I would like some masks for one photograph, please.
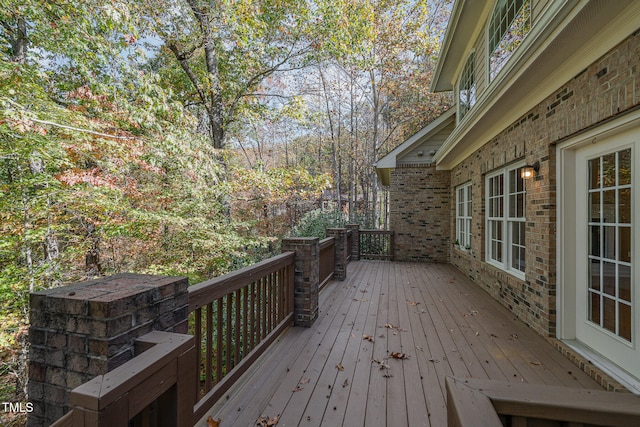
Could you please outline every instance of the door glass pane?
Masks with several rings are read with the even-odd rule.
[[[600,257],[600,243],[601,237],[600,239],[601,226],[590,226],[591,231],[589,234],[590,243],[589,248],[589,254],[596,257]]]
[[[589,292],[589,320],[599,325],[600,325],[600,297],[599,293]]]
[[[604,297],[603,299],[602,322],[602,326],[606,329],[616,334],[616,305],[615,300],[610,298]]]
[[[603,257],[612,260],[616,260],[616,227],[612,226],[606,226],[602,227],[603,235]]]
[[[619,303],[618,307],[619,309],[619,335],[629,341],[631,341],[631,307],[623,303]]]
[[[618,185],[627,185],[631,184],[631,149],[627,149],[619,152],[618,155],[618,177],[619,181]]]
[[[631,267],[623,265],[619,265],[619,298],[627,302],[631,302]]]
[[[616,222],[616,192],[617,191],[613,190],[602,191],[603,197],[602,211],[601,213],[603,221],[607,223],[612,223]]]
[[[614,297],[616,293],[616,263],[604,262],[602,264],[602,282],[603,292]]]
[[[613,153],[603,156],[602,169],[602,173],[603,187],[611,187],[616,185],[616,153]]]
[[[619,216],[618,223],[631,224],[631,188],[619,189],[618,207],[619,211]]]
[[[590,214],[589,219],[591,221],[599,221],[601,217],[600,194],[600,192],[594,192],[589,194],[589,210]]]
[[[589,189],[596,189],[600,188],[600,178],[601,180],[600,171],[600,158],[596,158],[589,161]]]
[[[600,269],[600,262],[596,260],[590,260],[589,265],[589,288],[600,291],[600,276],[601,278]]]
[[[618,239],[619,243],[619,260],[625,262],[631,262],[631,227],[618,227],[619,235]]]

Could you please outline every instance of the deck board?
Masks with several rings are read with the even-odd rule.
[[[446,424],[445,377],[449,376],[565,386],[601,390],[600,386],[565,358],[548,343],[452,266],[443,264],[397,263],[382,261],[358,261],[349,264],[347,281],[329,283],[321,293],[319,318],[311,328],[290,328],[210,412],[214,419],[221,419],[221,426],[254,426],[259,416],[281,416],[277,426],[442,426]],[[394,352],[405,353],[408,358],[402,361],[389,356]],[[372,336],[373,342],[363,338],[364,334]],[[382,363],[389,368],[380,369]]]

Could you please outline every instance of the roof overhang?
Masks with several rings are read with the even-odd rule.
[[[431,84],[430,90],[433,92],[452,91],[454,86],[454,79],[457,74],[457,70],[468,51],[468,45],[475,40],[479,25],[483,21],[488,9],[492,3],[488,1],[476,1],[457,0],[454,4],[450,17],[442,44],[441,52]]]
[[[411,150],[427,141],[433,136],[455,121],[455,112],[456,108],[452,107],[430,123],[417,132],[395,148],[390,152],[375,163],[376,172],[383,186],[390,186],[390,179],[391,171],[396,168],[398,160]]]
[[[476,104],[459,123],[434,156],[438,169],[449,170],[458,164],[551,95],[563,85],[570,81],[613,48],[640,28],[640,2],[631,0],[620,0],[613,2],[605,0],[558,0],[547,4],[530,32],[503,69],[478,98]],[[444,63],[455,57],[453,53],[442,58],[440,79],[444,78],[446,69]],[[458,47],[462,42],[449,41],[449,45]],[[456,5],[463,10],[456,13],[464,13],[463,4]],[[457,17],[459,27],[464,17]],[[455,74],[446,74],[449,79],[455,78]],[[451,39],[461,37],[448,34]]]

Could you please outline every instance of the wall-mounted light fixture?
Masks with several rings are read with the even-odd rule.
[[[525,179],[529,179],[535,177],[537,173],[538,173],[540,169],[540,165],[539,161],[537,161],[532,165],[527,165],[522,168],[521,173],[521,178]]]

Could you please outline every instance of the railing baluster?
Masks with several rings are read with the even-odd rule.
[[[249,345],[249,329],[250,321],[249,302],[250,286],[242,289],[243,293],[243,329],[242,333],[243,349],[243,358],[248,353]]]
[[[212,376],[213,342],[213,303],[209,303],[207,306],[206,331],[206,349],[205,372],[205,393],[211,389],[212,380]]]
[[[234,359],[234,367],[240,362],[241,358],[241,352],[242,342],[241,340],[242,316],[241,308],[242,298],[241,299],[242,289],[236,290],[234,299],[235,305],[235,326],[234,324],[235,341],[234,348],[235,346]]]
[[[194,317],[195,322],[194,326],[195,330],[196,356],[196,362],[198,377],[199,380],[202,373],[202,343],[203,339],[202,332],[202,308],[195,309]],[[199,382],[195,384],[197,398],[201,397]]]
[[[223,312],[223,302],[221,297],[216,301],[217,315],[217,323],[216,328],[217,332],[216,355],[216,379],[215,383],[218,383],[222,377],[223,367],[223,326],[224,326],[223,319],[224,321]]]
[[[226,340],[225,355],[225,374],[229,372],[232,368],[233,341],[232,340],[233,335],[232,314],[233,294],[227,294],[225,298],[226,298],[226,327],[225,336]]]

